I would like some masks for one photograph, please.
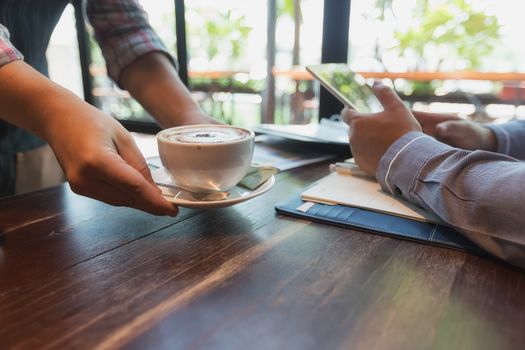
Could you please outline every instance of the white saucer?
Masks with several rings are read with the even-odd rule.
[[[248,189],[241,186],[237,186],[227,192],[221,192],[210,194],[196,194],[176,186],[170,176],[164,168],[161,168],[151,172],[156,185],[162,190],[162,195],[169,201],[179,206],[188,208],[203,209],[226,207],[243,202],[267,192],[275,184],[275,177],[271,176],[267,181],[260,185],[257,189],[253,190]]]

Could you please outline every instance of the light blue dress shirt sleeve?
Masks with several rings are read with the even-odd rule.
[[[485,126],[493,131],[496,136],[498,144],[497,152],[503,154],[508,155],[521,160],[525,160],[525,120],[518,120],[500,124],[490,124]]]
[[[421,207],[438,215],[444,222],[454,227],[472,241],[492,254],[515,265],[525,268],[525,163],[506,155],[482,151],[467,151],[451,147],[419,132],[409,132],[399,139],[390,147],[381,159],[376,176],[384,190],[395,195],[400,196]],[[518,150],[518,144],[514,145],[514,134],[509,132],[510,151]]]

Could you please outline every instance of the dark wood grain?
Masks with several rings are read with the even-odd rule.
[[[229,208],[209,210],[183,210],[177,218],[157,217],[126,208],[117,208],[72,194],[67,186],[0,200],[0,230],[3,234],[0,253],[0,349],[66,348],[107,349],[124,347],[135,349],[213,348],[298,349],[322,348],[381,349],[443,348],[492,349],[521,349],[525,343],[525,273],[505,264],[461,252],[275,215],[274,205],[326,173],[326,163],[280,174],[273,189],[260,197]]]

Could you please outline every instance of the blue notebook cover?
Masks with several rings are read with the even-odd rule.
[[[315,203],[306,211],[296,209],[305,203],[301,198],[301,193],[298,194],[284,202],[277,204],[275,208],[277,212],[284,214],[319,222],[328,223],[344,227],[355,228],[388,236],[422,242],[465,251],[481,255],[488,255],[484,251],[455,230],[446,226],[423,222],[354,207],[339,205],[331,205]]]

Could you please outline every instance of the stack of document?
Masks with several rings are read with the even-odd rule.
[[[338,204],[360,208],[379,212],[415,220],[420,221],[439,224],[443,223],[437,216],[422,209],[400,198],[391,195],[383,191],[377,181],[371,177],[350,174],[344,175],[337,172],[333,172],[318,181],[302,193],[301,197],[303,201],[320,203],[334,205]]]
[[[391,237],[406,239],[470,252],[480,255],[487,255],[482,250],[454,229],[446,225],[436,216],[401,199],[388,194],[382,191],[379,184],[373,178],[366,176],[345,174],[334,172],[314,183],[311,187],[275,206],[277,212],[299,218],[377,233]]]

